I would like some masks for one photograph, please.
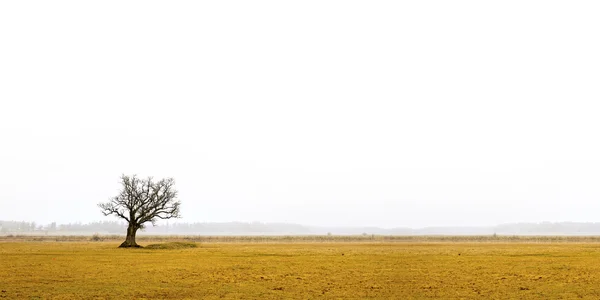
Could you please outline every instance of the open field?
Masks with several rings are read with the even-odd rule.
[[[600,298],[600,244],[589,243],[443,242],[414,242],[294,243],[200,243],[197,248],[163,249],[119,249],[114,241],[89,242],[9,241],[3,238],[0,242],[0,298],[36,299],[119,298],[196,298],[291,298],[302,299],[325,298],[422,299],[433,298],[456,299],[464,298],[497,299]]]
[[[204,235],[137,235],[137,241],[143,243],[177,241],[185,241],[203,243],[340,243],[393,243],[400,242],[404,243],[457,242],[469,243],[473,242],[496,243],[600,243],[600,236],[554,236],[548,235],[544,236],[524,235],[461,235],[457,236],[441,235],[326,235],[289,235],[285,236],[269,235],[247,235],[243,236],[227,235],[216,236]],[[125,239],[125,235],[41,235],[19,234],[0,235],[0,242],[6,241],[15,242],[19,241],[24,242],[83,242],[90,241],[121,242]]]

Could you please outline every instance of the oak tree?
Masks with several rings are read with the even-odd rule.
[[[180,217],[180,202],[177,198],[177,192],[174,187],[175,182],[173,178],[168,178],[157,181],[153,181],[152,176],[142,180],[135,175],[131,176],[121,175],[121,182],[122,188],[117,196],[111,198],[109,202],[98,204],[105,216],[114,215],[127,221],[128,225],[126,239],[119,247],[140,247],[135,240],[137,230],[144,228],[144,224],[149,222],[154,226],[159,219],[167,219]]]

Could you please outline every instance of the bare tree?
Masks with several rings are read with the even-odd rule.
[[[126,220],[128,224],[126,240],[119,247],[140,247],[135,240],[137,230],[144,228],[144,223],[151,222],[154,226],[158,219],[162,219],[179,218],[179,213],[180,203],[177,199],[177,192],[174,188],[174,178],[169,178],[154,182],[152,176],[145,179],[140,179],[136,175],[130,176],[122,175],[121,178],[122,189],[118,196],[111,198],[109,202],[98,204],[105,216],[114,215]]]

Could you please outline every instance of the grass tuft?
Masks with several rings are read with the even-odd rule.
[[[155,244],[151,244],[143,248],[147,249],[181,249],[192,248],[196,248],[199,246],[195,243],[189,242],[169,242],[165,243]]]
[[[90,239],[90,241],[94,241],[99,242],[97,241],[101,241],[104,239],[97,233],[95,233]]]

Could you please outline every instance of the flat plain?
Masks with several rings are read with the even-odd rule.
[[[600,243],[547,242],[345,242],[197,243],[198,248],[182,249],[119,249],[116,241],[65,241],[13,241],[1,240],[0,245],[0,298],[11,299],[276,299],[487,299],[600,299]]]

